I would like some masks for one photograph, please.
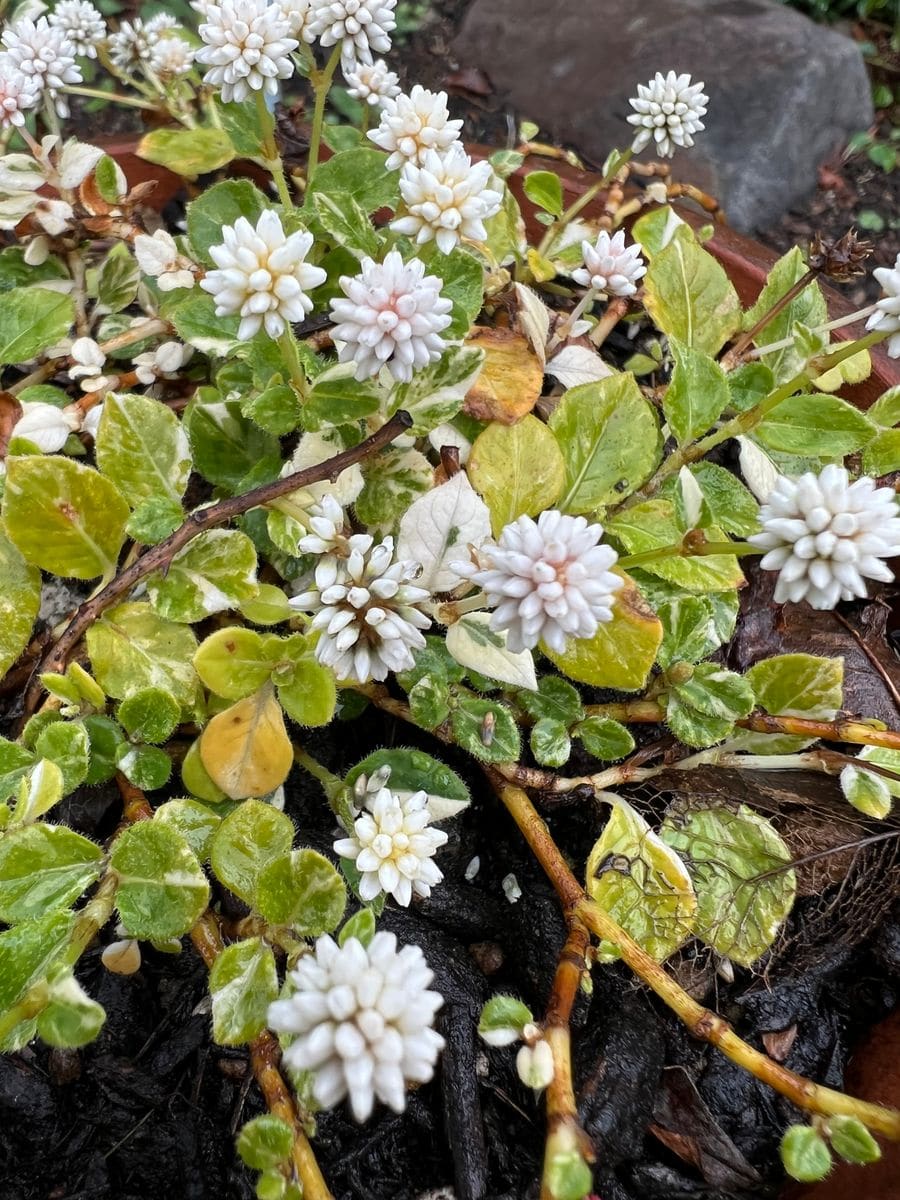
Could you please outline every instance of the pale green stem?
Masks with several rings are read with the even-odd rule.
[[[813,334],[819,334],[846,327],[855,324],[868,317],[875,312],[877,305],[873,304],[860,310],[811,329]],[[770,344],[755,348],[746,355],[747,359],[756,359],[768,354],[792,346],[796,339],[792,336]]]
[[[598,294],[594,288],[589,288],[573,310],[562,322],[548,343],[547,348],[548,354],[569,337],[571,329],[587,309],[592,305]]]
[[[287,210],[292,210],[294,206],[285,175],[282,161],[275,138],[275,127],[274,116],[267,108],[263,91],[256,91],[255,98],[257,111],[263,136],[263,152],[266,168],[270,171],[281,202]]]
[[[278,345],[282,352],[291,382],[301,401],[305,401],[308,391],[308,386],[306,374],[299,356],[297,342],[290,327],[287,327],[284,332],[278,340]]]
[[[681,542],[619,558],[617,565],[625,570],[638,566],[643,566],[656,560],[677,557],[687,558],[716,555],[726,555],[742,556],[764,554],[764,551],[746,542],[706,542],[694,548]]]
[[[100,99],[122,105],[149,111],[159,112],[161,108],[160,103],[143,100],[120,93],[107,91],[93,87],[69,85],[62,90],[65,94],[90,98]]]
[[[542,258],[546,256],[558,236],[576,216],[580,214],[596,197],[603,190],[609,186],[612,180],[611,176],[604,175],[590,187],[549,227],[537,249],[537,254]],[[616,174],[629,162],[633,155],[633,151],[630,147],[622,156],[616,168]]]
[[[318,163],[327,96],[341,55],[341,45],[339,41],[333,49],[324,69],[311,75],[315,93],[315,101],[309,151],[307,165],[307,186],[311,185]]]

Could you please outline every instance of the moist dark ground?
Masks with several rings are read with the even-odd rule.
[[[414,1094],[402,1118],[382,1111],[360,1129],[339,1112],[322,1116],[314,1145],[337,1200],[412,1200],[450,1186],[459,1200],[522,1200],[535,1196],[543,1136],[542,1106],[517,1082],[512,1051],[486,1051],[474,1034],[480,1008],[491,991],[513,991],[542,1012],[565,931],[555,897],[499,803],[465,761],[374,711],[312,739],[309,748],[339,772],[379,745],[421,744],[461,770],[473,789],[474,805],[447,826],[451,838],[439,860],[446,879],[427,903],[385,913],[384,924],[424,949],[446,1001],[441,1020],[447,1045],[436,1081]],[[252,1200],[254,1179],[233,1153],[234,1132],[262,1107],[244,1050],[219,1048],[210,1041],[206,970],[188,944],[178,956],[145,949],[142,968],[134,977],[111,976],[100,964],[98,947],[84,955],[81,980],[108,1012],[100,1040],[81,1051],[54,1051],[38,1043],[0,1061],[0,1200]],[[703,952],[688,951],[673,967],[698,998],[716,1006],[755,1045],[786,1054],[786,1065],[837,1087],[860,1036],[900,1001],[900,914],[894,840],[841,852],[834,848],[895,828],[853,818],[829,782],[813,776],[718,774],[714,777],[673,778],[629,797],[652,819],[658,818],[676,785],[697,796],[720,790],[771,815],[804,865],[800,899],[778,950],[757,975],[741,970],[726,984]],[[595,970],[593,996],[579,999],[573,1022],[580,1115],[597,1151],[595,1191],[605,1200],[760,1200],[781,1190],[777,1145],[784,1126],[797,1116],[783,1100],[689,1036],[625,969],[613,966]],[[850,709],[896,725],[900,715],[857,641],[839,622],[776,614],[760,582],[745,597],[743,633],[733,646],[733,667],[789,648],[846,656]],[[399,51],[407,79],[453,90],[470,137],[499,144],[515,140],[516,118],[495,103],[486,80],[451,60],[449,48],[465,3],[436,3],[425,23]],[[880,211],[888,223],[898,215],[898,174],[886,175],[861,157],[823,165],[818,192],[760,238],[781,249],[817,232],[841,233],[865,209]],[[577,870],[602,827],[605,813],[587,798],[545,813],[554,834]],[[288,785],[288,809],[305,843],[327,851],[334,832],[327,807],[307,778],[295,773]],[[109,837],[119,818],[118,794],[110,790],[83,790],[68,801],[60,817],[91,837]],[[847,608],[845,616],[886,671],[897,674],[885,610],[875,604]],[[878,262],[894,260],[897,231],[879,235]],[[512,872],[523,894],[510,904],[501,882]],[[470,883],[464,873],[476,855],[481,867]],[[218,896],[224,911],[239,912],[232,897]]]

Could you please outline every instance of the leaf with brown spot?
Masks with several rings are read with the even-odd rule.
[[[475,326],[466,341],[467,346],[484,350],[484,365],[475,382],[466,395],[464,409],[467,414],[481,421],[495,420],[506,424],[514,424],[532,411],[541,394],[543,383],[543,369],[528,340],[519,333],[510,330]]]
[[[286,730],[282,711],[271,685],[267,683],[258,691],[213,717],[204,730],[200,740],[200,757],[206,771],[217,787],[233,800],[265,796],[283,783],[289,774],[293,760],[292,746]]]

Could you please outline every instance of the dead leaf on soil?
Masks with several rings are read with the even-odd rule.
[[[15,425],[22,415],[22,408],[15,396],[3,390],[0,394],[0,460],[6,459],[9,442]]]
[[[480,374],[465,398],[464,412],[479,420],[514,424],[532,411],[540,396],[543,384],[543,372],[541,364],[525,337],[515,331],[475,326],[467,339],[467,345],[484,350],[485,362]]]

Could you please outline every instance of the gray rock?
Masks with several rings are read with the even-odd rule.
[[[690,72],[710,97],[705,129],[692,150],[677,152],[674,177],[714,193],[734,226],[746,232],[773,220],[815,187],[817,167],[853,133],[869,125],[874,114],[864,63],[856,44],[840,33],[818,26],[797,12],[771,0],[473,0],[452,50],[461,63],[483,68],[500,96],[522,116],[539,123],[544,135],[572,145],[598,164],[612,147],[624,148],[631,141],[628,98],[658,70]]]

